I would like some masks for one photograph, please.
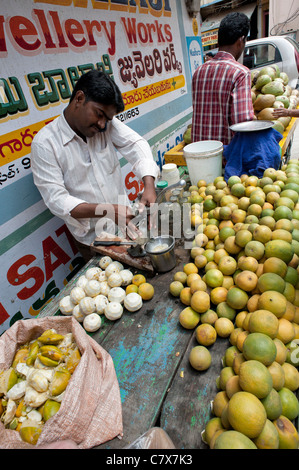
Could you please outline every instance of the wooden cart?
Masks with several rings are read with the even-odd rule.
[[[281,149],[281,153],[282,163],[283,164],[287,163],[290,157],[290,155],[294,134],[297,124],[298,118],[292,118],[289,125],[285,131],[284,130],[283,136],[279,144]],[[171,149],[165,153],[164,157],[165,159],[165,163],[174,163],[180,166],[186,166],[186,161],[183,154],[183,149],[185,145],[184,141],[179,143],[179,144]]]
[[[122,404],[124,433],[122,441],[116,438],[97,448],[120,449],[127,446],[152,427],[159,426],[167,432],[177,449],[191,449],[208,448],[201,440],[201,433],[211,416],[210,404],[217,392],[216,379],[222,368],[221,359],[230,343],[227,339],[220,338],[209,348],[212,356],[212,364],[206,372],[199,372],[192,368],[188,359],[191,348],[198,344],[195,338],[194,331],[185,329],[179,323],[179,314],[186,306],[169,293],[169,286],[175,272],[183,269],[184,264],[190,261],[190,252],[184,248],[181,240],[176,245],[177,266],[171,272],[155,275],[145,274],[155,289],[155,296],[149,301],[145,301],[141,310],[133,313],[125,311],[120,320],[113,322],[104,317],[102,327],[91,335],[112,357],[119,383]],[[90,267],[98,264],[99,257],[94,257],[40,313],[40,317],[59,314],[59,300],[70,292],[79,277]]]

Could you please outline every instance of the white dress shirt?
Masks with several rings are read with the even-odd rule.
[[[72,130],[62,114],[39,131],[31,144],[31,162],[34,182],[39,190],[46,205],[53,214],[64,220],[70,231],[77,240],[89,246],[99,232],[97,228],[100,221],[96,219],[75,219],[69,214],[79,203],[108,203],[115,204],[120,203],[119,195],[123,204],[130,205],[125,188],[116,149],[132,165],[132,170],[140,180],[147,175],[157,177],[159,172],[158,167],[153,158],[149,144],[139,135],[115,117],[107,123],[107,130],[87,139],[87,143]]]

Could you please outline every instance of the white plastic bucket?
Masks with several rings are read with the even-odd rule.
[[[186,161],[191,182],[192,185],[197,185],[197,182],[202,179],[209,183],[213,182],[215,178],[222,175],[222,163],[223,145],[221,141],[207,140],[192,143],[185,146],[183,150],[184,157]]]

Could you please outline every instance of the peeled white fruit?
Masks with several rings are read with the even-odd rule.
[[[95,303],[96,307],[96,313],[101,314],[105,313],[104,312],[105,307],[108,305],[109,301],[107,297],[103,295],[100,294],[95,297],[94,298]]]
[[[120,270],[118,266],[113,262],[109,264],[105,270],[105,272],[108,279],[109,277],[110,276],[114,273],[119,273]]]
[[[95,312],[96,308],[94,299],[91,297],[87,296],[81,300],[79,304],[80,310],[82,314],[87,315]]]
[[[132,280],[133,276],[133,273],[128,269],[124,269],[120,271],[120,275],[122,279],[122,286],[126,286],[130,284]]]
[[[81,277],[80,275],[76,283],[77,288],[78,287],[80,287],[84,289],[85,286],[88,281],[88,280],[85,275],[81,275]]]
[[[85,290],[81,287],[77,286],[73,288],[70,293],[70,299],[74,305],[78,304],[86,295]]]
[[[71,300],[70,295],[67,295],[60,300],[59,304],[59,308],[62,314],[66,315],[70,315],[72,313],[74,306],[75,306]]]
[[[104,281],[100,283],[101,285],[100,294],[106,296],[108,296],[110,290],[110,286],[109,286],[107,281]]]
[[[85,276],[88,280],[95,279],[97,280],[99,273],[102,271],[100,267],[92,267],[86,270],[88,271],[85,272]]]
[[[118,302],[111,302],[105,307],[105,311],[104,312],[107,319],[111,320],[115,320],[119,319],[122,315],[123,313],[123,309],[122,305]]]
[[[100,259],[99,264],[100,268],[104,269],[104,271],[111,262],[112,264],[112,260],[111,257],[107,256],[104,256]]]
[[[107,277],[105,271],[100,272],[98,275],[98,279],[96,279],[100,282],[107,281]]]
[[[126,296],[126,294],[125,290],[120,287],[112,287],[108,295],[108,298],[109,302],[114,302],[123,303]]]
[[[113,261],[113,264],[119,268],[119,271],[122,271],[124,268],[123,264],[118,261]]]
[[[142,306],[143,305],[142,298],[138,293],[132,292],[133,293],[129,293],[124,300],[124,307],[129,311],[133,312],[139,310]]]
[[[113,288],[114,287],[120,287],[122,284],[122,278],[119,272],[115,272],[117,273],[112,273],[108,278],[107,282],[108,282],[109,287]]]
[[[88,315],[84,318],[83,325],[83,326],[87,332],[93,332],[99,329],[101,325],[101,318],[97,313],[93,313]]]
[[[75,319],[79,322],[82,323],[85,317],[85,315],[81,312],[80,308],[80,306],[78,303],[74,308],[72,314]]]
[[[99,281],[94,279],[90,280],[87,283],[84,288],[86,295],[90,297],[94,297],[100,293],[101,289],[101,285]]]

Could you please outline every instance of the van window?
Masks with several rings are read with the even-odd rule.
[[[262,67],[276,63],[282,61],[281,55],[277,47],[271,44],[260,44],[258,45],[245,47],[243,58],[243,64],[250,69],[258,67]]]

